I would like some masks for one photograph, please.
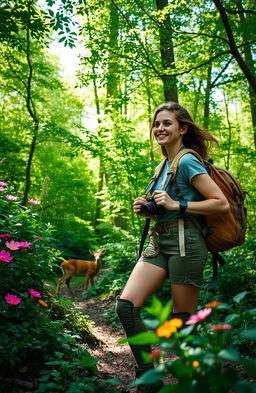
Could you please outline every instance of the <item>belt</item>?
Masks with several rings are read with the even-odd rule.
[[[154,225],[156,226],[152,229],[158,233],[166,232],[168,229],[169,228],[174,227],[178,225],[178,220],[174,220],[176,221],[164,222],[165,223]]]

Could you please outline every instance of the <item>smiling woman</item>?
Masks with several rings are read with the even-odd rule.
[[[117,303],[117,313],[128,337],[146,331],[140,316],[140,310],[147,298],[159,288],[166,278],[170,279],[173,304],[173,312],[170,318],[179,318],[185,322],[195,311],[197,304],[205,265],[207,257],[207,246],[203,237],[198,220],[198,216],[227,212],[229,208],[228,202],[220,189],[208,174],[202,162],[194,155],[187,152],[180,158],[175,182],[169,185],[167,175],[170,165],[176,156],[182,149],[189,148],[195,150],[203,159],[207,158],[210,143],[216,142],[215,138],[209,133],[196,125],[186,109],[176,103],[166,103],[157,108],[153,118],[151,137],[154,137],[167,158],[157,179],[150,188],[153,198],[152,202],[155,207],[155,215],[147,218],[157,221],[154,227],[150,232],[150,241],[148,246],[134,268]],[[138,365],[136,374],[139,376],[152,367],[154,363],[144,364],[141,351],[151,352],[150,346],[147,344],[138,346],[132,345],[131,349]],[[162,381],[151,385],[142,385],[138,387],[137,393],[156,393],[163,385]],[[145,215],[143,207],[147,201],[147,196],[143,195],[134,200],[134,212],[139,215]]]

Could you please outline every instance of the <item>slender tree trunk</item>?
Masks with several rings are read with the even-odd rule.
[[[228,125],[228,144],[227,153],[225,159],[225,167],[228,171],[230,167],[231,143],[232,145],[232,126],[229,117],[228,103],[227,100],[225,93],[224,94],[224,100],[226,112],[226,117]]]
[[[212,86],[211,80],[212,70],[212,65],[211,62],[208,66],[207,73],[207,80],[205,93],[204,108],[204,128],[208,130],[209,123],[210,109],[210,98]]]
[[[113,111],[113,109],[120,109],[120,104],[118,101],[118,96],[119,86],[120,80],[118,75],[119,65],[118,59],[115,55],[115,50],[117,49],[118,45],[119,22],[119,18],[118,11],[115,5],[111,1],[110,5],[109,28],[109,46],[108,63],[107,84],[106,88],[107,92],[107,96],[106,103],[105,112],[108,113]]]
[[[173,45],[172,38],[172,29],[170,16],[166,15],[163,20],[160,24],[159,28],[160,46],[161,64],[162,64],[163,71],[168,68],[175,69],[175,62]],[[161,77],[163,82],[164,89],[164,93],[165,101],[171,101],[178,102],[177,81],[176,77],[168,75],[164,75],[164,72]],[[156,6],[158,11],[162,11],[166,7],[168,6],[168,0],[156,0]]]
[[[28,24],[26,31],[26,54],[27,62],[29,69],[26,85],[26,105],[29,113],[32,119],[34,126],[32,141],[30,147],[29,155],[26,167],[26,174],[25,187],[23,196],[22,205],[24,206],[26,205],[31,183],[31,174],[32,162],[35,150],[36,143],[39,130],[39,121],[33,99],[32,98],[32,88],[33,72],[33,68],[31,59],[30,36],[30,29]],[[30,17],[30,3],[28,3],[28,13]]]
[[[248,89],[249,91],[250,104],[252,121],[254,136],[254,143],[256,149],[256,93],[253,89],[249,83]],[[255,72],[254,66],[254,62],[250,46],[247,43],[244,47],[244,58],[246,63],[253,73]],[[239,14],[240,20],[240,24],[242,35],[242,37],[245,44],[248,40],[247,39],[246,27],[247,29],[247,22],[246,18],[242,12]],[[242,10],[243,8],[242,1],[238,0],[238,7]]]
[[[255,94],[256,92],[256,78],[255,74],[250,68],[239,52],[234,38],[231,26],[229,22],[227,14],[221,2],[221,0],[213,0],[218,10],[224,26],[228,40],[228,45],[229,43],[230,50],[233,56],[237,62],[240,68],[243,72],[251,87]]]
[[[197,88],[194,104],[193,114],[193,118],[195,121],[197,117],[197,113],[200,99],[201,94],[202,80],[200,80],[199,83],[198,90]]]

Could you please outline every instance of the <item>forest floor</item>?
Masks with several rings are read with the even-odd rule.
[[[90,353],[97,361],[98,377],[105,380],[114,378],[122,382],[120,385],[114,385],[123,393],[136,393],[136,388],[129,388],[129,384],[135,379],[134,366],[135,366],[133,358],[129,348],[128,344],[118,344],[119,340],[126,336],[122,327],[114,327],[109,323],[107,321],[104,315],[107,309],[114,306],[115,302],[115,298],[92,298],[84,299],[81,285],[72,288],[75,294],[74,302],[76,306],[83,314],[87,316],[89,320],[94,322],[93,333],[100,343],[96,348],[88,348]],[[249,378],[242,368],[239,372],[241,379],[246,379],[251,382],[256,381],[252,378]],[[172,384],[177,382],[174,378],[169,375],[164,380],[165,384]],[[174,360],[178,358],[174,353],[170,353],[168,360]],[[64,296],[67,296],[67,292],[64,286],[62,290]],[[226,362],[225,367],[229,366],[229,362]]]
[[[115,378],[121,381],[123,385],[115,385],[123,392],[135,392],[136,390],[127,387],[135,379],[134,368],[134,364],[133,359],[127,344],[118,344],[119,340],[125,337],[123,329],[114,327],[107,323],[104,317],[105,310],[114,305],[114,299],[104,299],[92,298],[85,300],[80,300],[76,301],[76,305],[90,320],[94,322],[93,333],[100,342],[99,347],[89,350],[92,356],[98,360],[97,366],[99,377],[103,379]]]
[[[101,344],[95,348],[87,348],[92,356],[97,359],[97,366],[99,378],[106,379],[110,379],[115,378],[122,382],[120,385],[114,385],[123,393],[132,393],[136,392],[136,388],[129,388],[129,384],[135,379],[135,375],[134,368],[135,364],[131,353],[128,344],[118,344],[119,340],[125,337],[124,330],[120,327],[114,327],[105,320],[104,313],[109,307],[114,306],[115,302],[115,298],[91,298],[84,300],[81,286],[73,288],[75,295],[74,301],[78,309],[92,321],[94,322],[93,333]],[[174,359],[175,355],[170,355],[170,359]],[[63,296],[66,291],[63,286]],[[165,382],[170,382],[170,377]]]

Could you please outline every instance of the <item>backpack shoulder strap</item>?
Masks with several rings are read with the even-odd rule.
[[[161,161],[159,165],[156,167],[155,172],[150,182],[143,193],[147,194],[152,191],[151,190],[160,174],[165,164],[166,164],[167,158],[165,158],[165,159]]]
[[[159,165],[157,166],[155,170],[154,177],[156,179],[158,178],[163,168],[167,161],[167,158],[165,158],[165,159],[161,161]]]
[[[175,180],[178,167],[179,163],[179,161],[184,154],[190,153],[194,155],[197,158],[203,163],[204,161],[202,157],[196,151],[192,149],[187,148],[180,151],[180,152],[176,154],[169,169],[172,173],[171,183],[172,182]]]

